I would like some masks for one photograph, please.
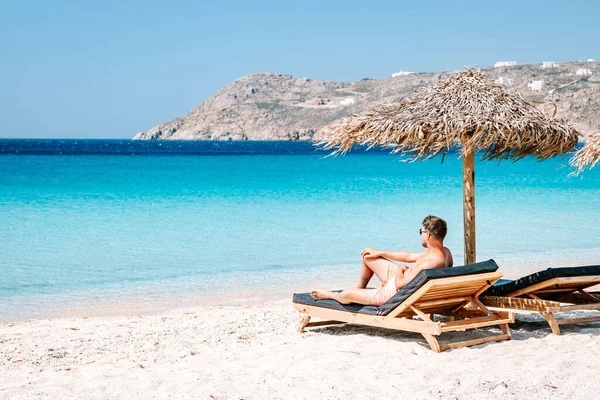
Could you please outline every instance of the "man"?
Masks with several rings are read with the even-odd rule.
[[[447,232],[447,225],[443,219],[433,216],[428,216],[423,220],[422,227],[419,231],[421,238],[421,243],[427,250],[421,253],[401,252],[389,252],[368,248],[362,251],[362,267],[360,280],[356,288],[346,289],[341,292],[334,292],[322,290],[311,290],[311,296],[317,300],[332,299],[344,304],[355,303],[380,306],[395,294],[423,269],[450,267],[454,264],[450,250],[442,244]],[[383,282],[379,289],[366,289],[367,285],[374,274]],[[414,266],[399,266],[391,261],[414,263]]]

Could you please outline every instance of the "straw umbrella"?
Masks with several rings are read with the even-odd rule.
[[[578,174],[587,168],[591,169],[598,163],[600,162],[600,133],[587,140],[585,145],[577,151],[570,161],[570,164],[578,169],[573,174]]]
[[[520,159],[530,155],[540,159],[546,159],[571,150],[576,146],[580,135],[567,121],[549,116],[517,93],[509,91],[503,86],[486,79],[479,70],[466,70],[440,80],[434,85],[423,87],[412,93],[398,103],[380,105],[362,114],[354,115],[331,127],[331,135],[326,142],[321,143],[326,150],[334,150],[332,154],[344,154],[356,144],[372,146],[389,146],[393,153],[412,154],[411,160],[423,160],[448,151],[456,146],[460,146],[460,155],[462,159],[464,232],[465,236],[465,264],[475,263],[476,257],[475,232],[475,183],[474,160],[476,152],[481,151],[483,160]]]

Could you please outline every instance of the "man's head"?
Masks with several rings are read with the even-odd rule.
[[[445,237],[447,233],[447,226],[446,222],[442,219],[438,217],[429,215],[423,221],[421,231],[420,229],[422,245],[426,247],[429,240],[433,239],[442,242]]]

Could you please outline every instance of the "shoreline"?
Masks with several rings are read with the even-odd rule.
[[[18,298],[21,302],[21,308],[29,300],[29,309],[20,314],[3,315],[0,311],[0,325],[28,321],[64,318],[101,317],[136,315],[151,315],[190,308],[235,306],[239,307],[267,305],[287,301],[291,305],[293,293],[306,292],[314,288],[337,289],[355,286],[359,266],[352,264],[342,264],[337,266],[323,267],[311,267],[295,270],[287,270],[277,273],[256,272],[245,282],[241,282],[233,289],[227,285],[207,287],[207,285],[198,286],[194,283],[187,282],[188,286],[184,287],[182,279],[171,282],[153,282],[148,285],[119,288],[96,288],[69,296],[59,293],[23,296]],[[537,253],[501,255],[495,259],[504,275],[502,279],[515,279],[551,267],[565,267],[583,265],[597,265],[600,258],[600,249],[590,249],[584,254],[579,250],[573,257],[574,249],[568,249]],[[213,281],[230,282],[227,277],[216,279],[212,277]],[[378,284],[378,279],[374,277],[370,286]],[[36,303],[41,298],[46,307]],[[11,304],[9,300],[5,308],[9,308]],[[261,282],[260,277],[267,277]],[[529,261],[516,262],[524,259]]]
[[[235,301],[226,295],[219,297],[206,293],[189,297],[176,303],[136,303],[113,299],[109,302],[99,300],[93,307],[82,307],[51,316],[0,323],[0,398],[89,399],[230,399],[375,398],[407,397],[416,399],[475,398],[521,399],[533,396],[542,399],[565,398],[593,398],[600,390],[596,366],[600,365],[600,322],[562,325],[561,336],[553,335],[546,321],[537,313],[519,312],[510,328],[514,339],[434,353],[420,334],[349,324],[312,328],[301,334],[296,331],[301,314],[292,307],[292,291],[306,291],[316,284],[325,287],[343,285],[342,275],[323,272],[324,280],[313,280],[311,285],[296,281],[293,286],[276,286],[269,296],[253,291],[238,292]],[[495,327],[454,332],[440,338],[440,342],[474,339],[501,331]],[[562,319],[589,316],[593,311],[566,312]],[[514,269],[504,276],[516,274],[523,269]],[[567,265],[555,259],[553,266]],[[541,269],[534,262],[529,269]]]

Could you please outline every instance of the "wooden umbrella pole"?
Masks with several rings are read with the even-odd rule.
[[[474,160],[475,157],[473,151],[462,155],[463,181],[463,207],[464,229],[464,261],[465,265],[471,264],[476,262],[476,247],[475,224],[475,183]]]

